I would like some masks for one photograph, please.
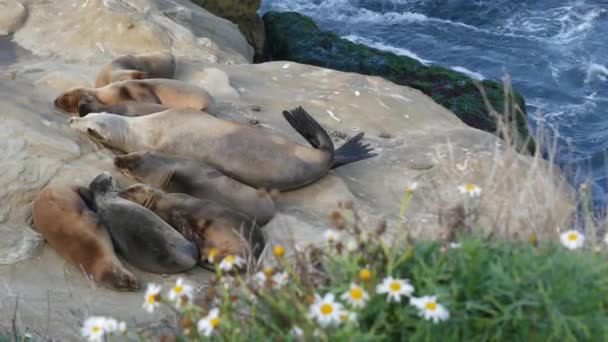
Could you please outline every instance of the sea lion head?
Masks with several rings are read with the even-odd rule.
[[[54,101],[55,106],[60,109],[67,112],[74,113],[78,112],[78,105],[81,99],[85,95],[89,95],[89,91],[83,88],[74,88],[63,93],[57,97]]]
[[[78,130],[95,140],[105,145],[119,149],[125,144],[128,134],[128,124],[123,117],[114,114],[106,113],[91,113],[83,117],[71,117],[69,120],[70,127]]]
[[[114,164],[120,171],[129,176],[136,178],[135,171],[139,169],[144,165],[145,161],[146,152],[135,152],[127,154],[115,156],[114,160]]]
[[[101,195],[112,192],[118,192],[118,187],[116,182],[114,178],[110,174],[110,173],[106,171],[98,175],[91,181],[89,185],[89,189],[93,194],[95,196]]]
[[[147,151],[141,151],[139,152],[135,152],[124,155],[119,155],[114,158],[114,164],[121,172],[129,177],[133,178],[140,182],[148,183],[160,188],[164,188],[166,182],[172,177],[173,173],[171,170],[166,167],[167,163],[161,155]]]
[[[94,112],[98,112],[98,110],[101,105],[97,98],[89,94],[83,94],[80,99],[77,105],[77,111],[80,117],[83,117],[90,113]]]
[[[123,190],[119,194],[119,196],[126,199],[141,205],[147,208],[158,198],[163,195],[161,191],[147,184],[141,183],[137,183]]]

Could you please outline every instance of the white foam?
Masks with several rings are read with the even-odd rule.
[[[378,49],[394,53],[398,55],[405,56],[412,58],[420,62],[425,65],[433,63],[429,60],[424,59],[419,56],[411,51],[407,49],[397,47],[385,44],[384,43],[375,41],[355,35],[350,35],[341,37],[356,43],[362,44]]]
[[[604,82],[608,80],[608,68],[605,66],[600,64],[594,63],[590,63],[587,68],[586,70],[586,74],[585,83],[589,83],[595,79],[599,79],[600,81]]]
[[[484,80],[485,78],[482,74],[478,72],[472,71],[464,67],[460,66],[454,66],[450,68],[455,71],[460,72],[474,79],[480,80]]]

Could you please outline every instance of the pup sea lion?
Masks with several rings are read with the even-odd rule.
[[[264,237],[259,227],[247,216],[213,201],[199,199],[186,194],[178,193],[166,193],[149,185],[139,183],[122,190],[119,195],[124,198],[139,204],[151,210],[185,236],[197,244],[201,260],[206,260],[210,249],[215,247],[218,251],[214,261],[220,260],[229,255],[246,257],[249,250],[255,258],[259,256],[265,244]]]
[[[132,55],[125,55],[117,57],[109,63],[103,66],[98,74],[95,83],[95,87],[101,87],[113,82],[135,79],[160,78],[165,78],[169,79],[173,78],[176,64],[173,54],[166,52],[157,52],[153,53],[147,53]]]
[[[128,101],[110,105],[102,105],[94,96],[88,95],[83,95],[78,104],[78,112],[81,117],[93,112],[104,112],[126,116],[140,116],[163,111],[169,109],[169,107],[154,103],[144,102]]]
[[[34,224],[45,239],[55,250],[62,257],[92,277],[94,281],[118,290],[134,290],[139,288],[139,283],[136,277],[124,267],[115,254],[110,236],[105,226],[99,221],[98,217],[87,205],[79,193],[85,194],[88,189],[59,184],[50,184],[41,190],[34,201],[32,211]]]
[[[125,117],[104,113],[92,113],[82,118],[71,117],[70,125],[104,144],[126,152],[151,150],[203,161],[225,174],[253,187],[285,191],[295,189],[311,183],[323,176],[333,167],[343,165],[374,156],[368,146],[360,143],[363,133],[352,138],[335,151],[333,143],[326,131],[305,111],[300,107],[290,111],[284,111],[283,115],[287,120],[313,147],[306,146],[295,143],[282,136],[256,127],[190,111],[171,110],[139,117]]]
[[[197,111],[208,110],[212,108],[214,102],[211,96],[208,92],[201,88],[183,81],[164,79],[145,79],[141,80],[131,80],[114,82],[99,88],[74,88],[63,93],[54,100],[55,106],[67,112],[74,113],[78,112],[78,105],[83,96],[88,95],[92,96],[103,105],[112,105],[128,101],[136,101],[163,105],[167,107],[182,109],[189,109]]]
[[[95,177],[91,182],[89,187],[97,207],[97,213],[101,221],[107,228],[117,249],[129,263],[145,271],[156,273],[175,273],[187,270],[195,266],[198,259],[198,248],[151,211],[146,208],[118,196],[119,191],[116,182],[109,173],[105,172]]]
[[[202,162],[153,152],[137,152],[114,157],[114,164],[125,174],[143,183],[147,183],[170,193],[184,193],[201,199],[212,200],[239,211],[253,219],[261,226],[267,223],[274,215],[276,210],[274,202],[267,192],[257,190],[234,179],[224,175],[210,166]]]

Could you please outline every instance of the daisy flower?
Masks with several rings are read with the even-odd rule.
[[[363,307],[365,303],[369,298],[368,293],[362,288],[356,284],[351,283],[350,288],[348,291],[342,294],[341,299],[344,300],[352,306],[352,307],[359,308]]]
[[[356,240],[354,239],[349,239],[346,244],[346,246],[345,246],[347,251],[352,253],[358,250],[358,244]]]
[[[419,310],[419,315],[423,317],[426,320],[431,320],[435,323],[449,319],[449,313],[443,305],[439,304],[436,300],[436,296],[424,296],[419,298],[411,298],[410,302],[414,306]]]
[[[337,242],[335,241],[339,240],[340,234],[334,230],[333,229],[329,229],[325,231],[324,236],[327,242],[331,244]]]
[[[356,322],[357,317],[356,313],[351,312],[344,310],[342,310],[339,314],[339,318],[341,322]]]
[[[242,266],[244,264],[245,260],[239,256],[229,255],[223,259],[219,265],[219,268],[224,271],[230,271],[235,266],[238,268]]]
[[[184,284],[183,278],[179,277],[174,285],[169,292],[168,296],[169,300],[176,302],[177,307],[181,307],[184,296],[189,300],[191,300],[193,296],[193,287],[188,284]]]
[[[207,259],[209,263],[214,263],[214,260],[217,255],[219,252],[220,251],[216,248],[214,247],[210,249],[209,250],[207,253]]]
[[[364,268],[360,270],[358,276],[359,278],[362,282],[366,282],[372,279],[372,275],[371,271],[367,268]]]
[[[584,243],[585,238],[582,234],[575,230],[570,230],[563,232],[560,236],[561,243],[567,248],[571,250],[573,250],[582,247]]]
[[[99,342],[103,341],[104,335],[105,334],[106,318],[99,316],[94,316],[87,318],[84,322],[82,329],[81,327],[81,335],[91,342]]]
[[[257,286],[261,286],[260,287],[265,285],[268,278],[264,272],[262,271],[258,271],[260,272],[256,272],[252,277],[253,282],[254,281]]]
[[[153,283],[149,283],[146,292],[145,297],[145,301],[143,305],[143,308],[150,313],[152,313],[156,307],[160,305],[158,301],[160,300],[160,296],[161,286]]]
[[[405,191],[410,193],[414,192],[417,188],[418,187],[418,183],[416,182],[411,182],[406,185]]]
[[[199,332],[206,337],[210,336],[220,323],[219,314],[219,308],[213,308],[206,317],[203,318],[198,321],[197,326]]]
[[[328,293],[322,298],[316,294],[314,303],[310,306],[310,314],[312,318],[317,320],[317,321],[322,327],[326,327],[332,324],[336,323],[340,323],[340,318],[339,316],[342,311],[342,304],[335,302],[334,294]]]
[[[377,285],[376,291],[381,294],[383,293],[387,293],[389,302],[393,300],[400,303],[401,296],[409,296],[413,293],[414,289],[407,279],[394,279],[390,276],[385,278],[382,283]]]
[[[481,193],[481,188],[478,186],[474,184],[465,184],[460,186],[459,185],[458,189],[461,194],[465,194],[471,197],[479,197]]]
[[[298,337],[303,337],[304,335],[304,334],[303,330],[299,327],[294,325],[290,332],[291,335],[297,338]]]
[[[287,283],[289,277],[287,272],[281,272],[273,275],[272,278],[273,281],[276,289],[279,289]]]
[[[118,329],[118,323],[116,319],[112,318],[106,318],[105,321],[104,327],[104,331],[107,333],[113,333],[117,331]]]
[[[127,330],[126,322],[122,321],[118,324],[118,330],[122,335],[126,334]]]

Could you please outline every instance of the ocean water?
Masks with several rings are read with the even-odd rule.
[[[321,28],[331,30],[347,39],[414,58],[424,63],[446,66],[479,79],[489,78],[499,80],[508,74],[513,84],[526,98],[530,124],[537,133],[540,126],[555,143],[555,161],[566,173],[575,187],[586,181],[590,182],[595,209],[605,208],[608,186],[608,0],[296,0],[263,0],[260,12],[271,10],[284,11],[296,11],[313,17]]]

